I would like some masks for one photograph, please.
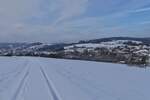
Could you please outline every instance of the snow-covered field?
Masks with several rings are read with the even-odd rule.
[[[145,69],[134,67],[129,67],[126,65],[94,62],[82,61],[65,60],[53,59],[43,58],[23,57],[0,57],[0,100],[150,100],[150,87],[149,89],[150,81],[150,68]]]

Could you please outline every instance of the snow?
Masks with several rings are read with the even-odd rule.
[[[121,64],[103,63],[97,62],[83,61],[75,60],[77,61],[69,60],[64,60],[44,58],[24,57],[0,57],[0,100],[150,100],[150,94],[149,86],[150,82],[149,78],[150,74],[150,68],[146,68],[130,67],[126,65]]]
[[[38,45],[32,46],[26,49],[30,50],[34,50],[33,49],[37,50],[43,48],[45,46],[51,46],[53,44],[42,44]]]
[[[114,48],[120,46],[125,46],[124,42],[125,43],[126,43],[130,41],[130,42],[138,44],[143,43],[140,41],[135,41],[131,40],[133,41],[127,40],[116,40],[114,41],[110,41],[98,43],[86,43],[73,45],[64,47],[64,49],[71,49],[75,47],[81,48],[85,47],[83,48],[96,48],[101,47],[110,48]]]
[[[112,48],[114,48],[120,46],[125,46],[122,44],[112,44],[114,45],[111,44],[99,43],[100,44],[96,43],[86,43],[84,44],[78,44],[70,46],[64,47],[65,50],[72,49],[75,47],[78,48],[83,48],[81,49],[86,48],[95,48],[93,49],[98,48],[109,48],[107,49]]]
[[[142,49],[144,50],[140,50],[135,52],[137,54],[146,55],[150,52],[148,50]]]

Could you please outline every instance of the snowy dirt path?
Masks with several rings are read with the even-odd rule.
[[[144,69],[133,67],[127,67],[126,65],[114,64],[83,61],[62,60],[54,59],[41,58],[27,57],[0,57],[0,100],[150,100],[150,92],[149,88],[150,80],[150,68]]]

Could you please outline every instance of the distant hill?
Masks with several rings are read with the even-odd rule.
[[[40,50],[51,50],[55,51],[56,50],[60,50],[66,46],[72,45],[74,44],[89,43],[98,43],[111,41],[120,40],[127,40],[140,41],[147,45],[150,45],[150,37],[148,38],[142,38],[126,37],[111,37],[109,38],[103,38],[88,40],[82,40],[76,43],[60,43],[46,44],[38,42],[32,43],[0,43],[0,49],[4,49],[19,48],[17,47],[22,48],[26,48],[34,46],[43,45],[42,49],[41,47]]]
[[[141,38],[127,37],[111,37],[109,38],[103,38],[90,40],[83,41],[85,40],[78,42],[81,43],[98,43],[110,41],[117,40],[129,40],[140,41],[146,44],[150,44],[150,37],[148,38]]]
[[[37,42],[33,43],[0,43],[0,56],[32,56],[56,58],[71,59],[86,60],[99,61],[106,62],[123,63],[127,64],[148,65],[150,64],[150,38],[142,38],[124,37],[112,37],[108,38],[105,38],[89,40],[84,40],[74,43],[58,43],[50,44]]]

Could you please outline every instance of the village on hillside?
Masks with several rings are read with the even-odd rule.
[[[9,43],[8,47],[1,47],[0,50],[0,55],[3,56],[37,56],[42,57],[59,58],[70,59],[85,60],[96,61],[107,62],[120,63],[134,65],[142,65],[146,66],[149,65],[150,61],[150,45],[148,44],[146,44],[140,41],[128,40],[114,40],[112,41],[108,41],[97,43],[84,43],[66,44],[68,45],[62,44],[49,44],[39,43],[25,44],[21,44],[17,46],[11,45]]]

